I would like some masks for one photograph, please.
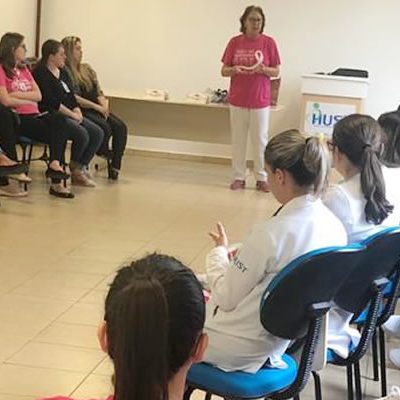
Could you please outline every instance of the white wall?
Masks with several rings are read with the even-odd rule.
[[[80,35],[84,42],[85,57],[98,71],[104,87],[114,91],[137,91],[147,87],[166,88],[173,94],[183,96],[188,92],[227,85],[227,81],[219,77],[220,58],[227,40],[238,30],[238,18],[249,1],[237,0],[83,0],[44,0],[42,40],[51,37],[60,39],[67,34]],[[340,66],[368,69],[370,73],[371,84],[365,110],[375,116],[384,111],[394,109],[400,102],[400,53],[398,49],[400,4],[399,0],[329,0],[323,1],[297,0],[259,1],[267,14],[267,32],[277,40],[281,53],[283,82],[280,101],[288,107],[280,117],[281,129],[299,125],[300,79],[302,72],[331,71]]]
[[[33,56],[35,51],[34,47],[35,39],[36,9],[36,0],[0,0],[0,11],[1,17],[0,32],[0,36],[7,32],[18,32],[24,35],[28,50],[28,56]]]

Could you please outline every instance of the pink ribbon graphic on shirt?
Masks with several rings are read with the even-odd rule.
[[[249,70],[253,70],[257,68],[257,67],[263,63],[264,59],[264,57],[262,51],[258,50],[254,52],[256,53],[255,54],[256,62],[253,66],[241,66],[242,69]]]

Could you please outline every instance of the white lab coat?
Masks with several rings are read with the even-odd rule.
[[[365,210],[366,200],[362,192],[360,174],[356,174],[351,178],[338,185],[333,185],[329,188],[324,200],[324,204],[341,220],[345,227],[348,237],[349,243],[359,242],[387,227],[391,227],[400,223],[400,191],[399,187],[400,169],[394,168],[391,169],[384,167],[382,168],[386,186],[386,196],[388,200],[394,207],[394,212],[387,217],[380,225],[375,225],[366,221],[365,216]]]
[[[387,220],[384,221],[385,225],[391,226],[395,226],[400,224],[400,168],[390,168],[383,165],[382,169],[385,182],[386,192],[386,196],[390,204],[394,206],[393,212],[388,216]]]
[[[365,209],[366,201],[362,192],[360,174],[356,174],[351,178],[337,185],[333,185],[329,188],[324,200],[325,205],[342,221],[347,233],[349,243],[359,242],[380,231],[388,227],[399,225],[400,221],[400,168],[392,168],[382,167],[386,188],[386,197],[390,203],[394,206],[393,212],[379,225],[375,225],[366,221],[365,216]],[[328,335],[328,347],[343,358],[347,358],[349,351],[349,347],[357,345],[359,341],[360,335],[358,331],[350,327],[350,321],[354,315],[335,306],[330,312],[329,316]]]
[[[221,246],[215,248],[208,254],[206,267],[208,283],[211,289],[211,298],[207,305],[206,330],[209,336],[209,345],[205,355],[205,361],[213,364],[225,370],[241,370],[254,373],[268,361],[272,366],[284,367],[281,357],[287,348],[289,341],[271,335],[261,325],[259,312],[261,298],[266,288],[275,275],[295,258],[310,251],[328,246],[343,245],[347,243],[346,233],[342,224],[323,204],[321,200],[316,200],[310,194],[293,199],[285,205],[278,215],[255,225],[233,261],[229,261],[227,248]]]

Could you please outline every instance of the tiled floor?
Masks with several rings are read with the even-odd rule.
[[[77,188],[74,201],[56,199],[49,196],[43,176],[43,165],[35,164],[32,175],[34,179],[28,199],[19,200],[1,199],[0,222],[0,400],[27,400],[46,395],[63,394],[83,398],[105,396],[111,392],[110,376],[112,369],[107,357],[99,351],[95,335],[97,323],[101,320],[104,297],[113,272],[124,260],[157,250],[179,257],[197,271],[203,271],[205,253],[212,247],[207,233],[219,219],[225,223],[231,242],[239,241],[254,222],[272,214],[278,205],[270,194],[263,194],[253,191],[251,179],[245,192],[232,192],[227,189],[229,178],[229,166],[128,155],[125,162],[123,175],[118,183],[108,182],[102,170],[96,177],[98,187],[94,189]],[[344,369],[328,367],[323,373],[324,399],[346,399]],[[362,366],[366,398],[373,399],[379,395],[379,386],[370,380],[370,361],[368,357]],[[400,370],[389,369],[389,383],[400,383]],[[309,384],[301,399],[312,399],[312,388]],[[201,399],[201,392],[194,397]]]

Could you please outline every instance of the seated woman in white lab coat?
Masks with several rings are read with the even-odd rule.
[[[332,154],[334,168],[343,176],[344,180],[338,185],[333,185],[329,188],[324,200],[325,205],[343,222],[348,235],[349,243],[358,242],[389,226],[398,225],[399,221],[392,217],[394,207],[387,198],[385,180],[380,159],[382,153],[384,138],[384,134],[378,122],[368,115],[353,114],[342,119],[335,126],[332,137],[328,144]]]
[[[385,113],[380,116],[378,120],[386,135],[386,140],[382,160],[384,167],[383,173],[384,173],[388,197],[394,206],[394,212],[396,221],[400,223],[400,164],[400,110]],[[400,338],[400,315],[396,315],[391,317],[386,323],[383,328],[387,333],[396,337]],[[394,348],[389,353],[389,358],[396,367],[400,369],[400,348]]]
[[[209,336],[209,347],[205,355],[205,361],[225,370],[241,370],[254,373],[267,362],[272,366],[284,367],[281,357],[287,348],[289,342],[268,333],[260,324],[259,307],[262,294],[274,276],[291,261],[301,255],[310,251],[328,246],[343,245],[347,243],[346,233],[342,224],[322,202],[320,197],[326,186],[330,168],[329,155],[325,147],[317,137],[306,138],[297,131],[287,131],[272,138],[266,147],[265,154],[266,169],[272,194],[283,207],[271,218],[267,218],[254,226],[233,259],[229,260],[228,249],[228,241],[223,225],[218,223],[218,233],[211,234],[216,246],[207,256],[206,268],[208,284],[211,290],[211,298],[207,304],[206,331]]]
[[[328,144],[332,154],[333,166],[345,179],[339,184],[330,186],[324,199],[325,204],[343,223],[347,233],[349,243],[361,241],[383,229],[398,224],[400,214],[393,213],[394,208],[387,194],[386,187],[389,183],[385,181],[385,176],[380,158],[382,153],[385,136],[377,121],[370,116],[357,114],[353,114],[342,119],[335,125],[332,137]],[[347,357],[351,345],[357,345],[360,335],[357,330],[350,328],[350,322],[354,315],[336,307],[330,310],[328,346],[343,358]],[[395,209],[400,211],[400,205]]]

